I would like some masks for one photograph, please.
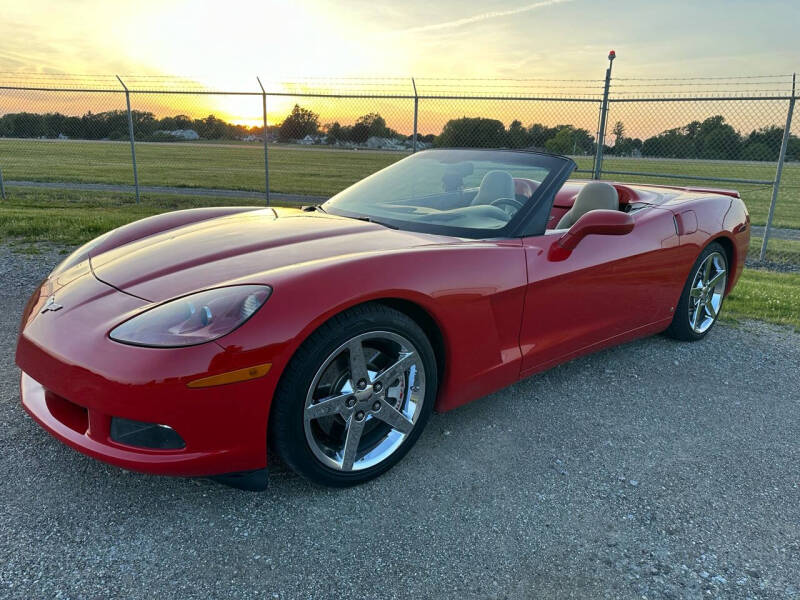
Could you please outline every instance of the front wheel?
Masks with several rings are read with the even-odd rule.
[[[723,303],[728,274],[728,264],[724,248],[717,242],[708,245],[702,252],[693,266],[684,288],[672,321],[666,333],[674,338],[686,341],[695,341],[703,338],[710,330],[717,320]]]
[[[376,477],[398,462],[417,440],[432,410],[436,394],[437,380],[435,357],[429,340],[420,327],[407,315],[378,304],[357,307],[335,317],[321,327],[303,344],[287,367],[274,399],[270,424],[272,446],[282,460],[298,473],[317,483],[339,487],[355,485]]]

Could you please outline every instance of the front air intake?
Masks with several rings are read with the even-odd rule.
[[[177,432],[170,427],[166,425],[135,421],[116,417],[112,417],[111,421],[110,432],[111,439],[118,443],[138,447],[163,450],[177,450],[185,447],[185,442]]]

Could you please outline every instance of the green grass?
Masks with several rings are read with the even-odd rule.
[[[69,245],[78,245],[119,226],[149,216],[163,212],[201,206],[246,205],[259,206],[263,204],[257,200],[230,198],[204,197],[196,198],[173,195],[145,195],[138,205],[130,193],[88,192],[38,189],[32,188],[15,188],[7,201],[0,203],[0,242],[20,242],[27,245],[42,242]],[[26,251],[22,245],[19,251]]]
[[[736,287],[726,300],[722,312],[726,320],[755,319],[783,325],[791,326],[800,332],[800,274],[790,273],[779,273],[750,269],[745,269]]]
[[[786,240],[770,237],[766,254],[765,259],[772,262],[796,265],[800,265],[800,241],[796,240]],[[750,246],[748,254],[748,258],[754,260],[758,260],[762,243],[762,237],[752,237],[750,241]]]
[[[260,191],[264,187],[263,147],[257,144],[167,143],[138,143],[136,148],[140,184],[216,188]],[[0,140],[0,167],[6,180],[20,180],[131,184],[133,179],[129,144],[122,142],[101,142],[14,140]],[[271,190],[277,192],[329,196],[368,175],[402,158],[405,154],[362,150],[357,151],[271,145],[269,149]],[[715,176],[747,179],[770,180],[775,176],[775,165],[771,163],[734,163],[728,162],[633,159],[606,157],[604,167],[609,170],[680,174],[705,177]],[[754,224],[761,225],[765,223],[771,195],[771,186],[674,180],[642,176],[608,175],[607,179],[631,182],[656,183],[713,187],[731,187],[739,189],[750,210]],[[800,164],[786,164],[774,220],[775,227],[800,228]],[[592,158],[579,158],[579,168],[591,169]]]
[[[264,162],[263,145],[226,145],[167,143],[138,143],[136,147],[139,181],[141,185],[154,185],[264,191]],[[129,143],[60,141],[56,142],[0,140],[0,167],[6,180],[21,180],[63,182],[133,184],[133,179]],[[364,177],[402,158],[404,154],[372,151],[356,151],[270,146],[270,191],[327,196],[332,195]]]

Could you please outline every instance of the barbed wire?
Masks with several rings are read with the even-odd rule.
[[[768,75],[733,76],[705,76],[685,77],[653,78],[647,77],[625,78],[615,77],[616,80],[629,81],[675,81],[698,80],[732,79],[754,79],[777,78],[781,78],[785,77],[790,78],[795,74]]]
[[[268,94],[281,95],[379,96],[404,98],[416,96],[456,98],[462,96],[466,99],[493,98],[523,99],[540,97],[583,100],[601,97],[603,79],[483,77],[355,77],[307,77],[284,81],[264,81]],[[613,77],[610,97],[629,99],[635,96],[650,100],[660,96],[666,100],[700,96],[712,99],[722,97],[760,97],[791,96],[793,74],[769,75],[667,77]],[[49,89],[70,91],[119,92],[122,88],[115,75],[0,71],[0,88],[45,91]],[[254,79],[237,91],[221,86],[214,86],[191,78],[169,75],[120,75],[131,93],[169,93],[248,94],[261,93]]]

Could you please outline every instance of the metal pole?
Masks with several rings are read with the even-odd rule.
[[[262,113],[264,132],[263,142],[264,144],[264,155],[265,191],[266,206],[270,205],[269,175],[268,156],[267,130],[268,124],[267,117],[266,96],[266,92],[259,77],[257,75],[257,80],[262,92]]]
[[[1,168],[0,170],[0,196],[2,200],[6,200],[6,196],[4,186],[2,172]]]
[[[138,172],[136,160],[135,145],[134,133],[129,90],[120,77],[117,75],[116,77],[125,90],[128,120],[129,135],[131,148],[133,172],[134,178],[136,203],[140,203],[140,195],[138,179]]]
[[[417,150],[418,126],[418,107],[419,99],[415,82],[414,78],[412,78],[412,84],[414,91],[414,111],[413,132],[413,136],[412,153],[415,153]]]
[[[608,108],[608,101],[612,67],[616,55],[614,50],[611,50],[608,56],[609,61],[609,65],[606,72],[603,98],[601,106],[600,123],[598,130],[597,142],[597,146],[593,179],[600,179],[602,171],[603,151],[606,123]]]
[[[759,257],[760,262],[764,260],[768,244],[768,240],[781,180],[782,172],[788,144],[796,96],[795,88],[796,78],[796,74],[793,75],[792,95],[789,102],[787,117],[777,164],[775,180],[773,185],[771,201]]]

